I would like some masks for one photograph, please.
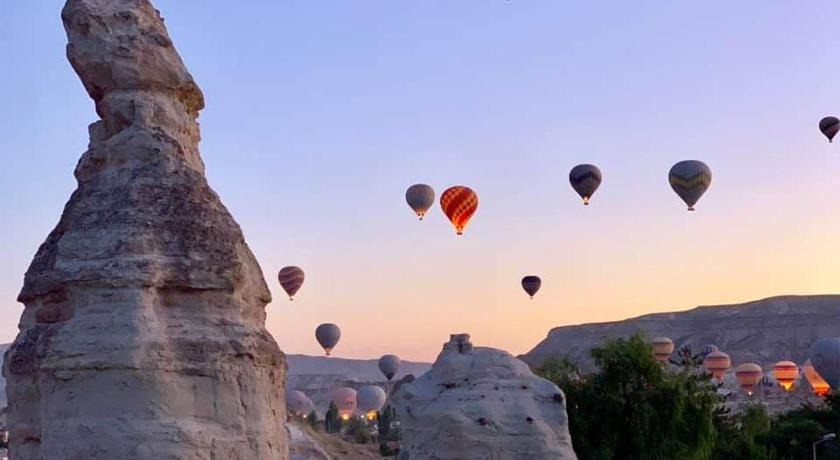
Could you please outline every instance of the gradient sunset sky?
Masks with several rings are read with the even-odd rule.
[[[474,343],[524,354],[556,326],[610,320],[707,304],[740,302],[777,295],[840,292],[840,144],[830,145],[816,128],[822,115],[840,115],[838,11],[816,2],[678,2],[380,1],[272,1],[156,0],[181,56],[206,95],[207,107],[201,114],[202,151],[210,183],[241,225],[273,292],[266,324],[286,353],[320,353],[312,331],[321,322],[336,322],[344,331],[335,356],[374,357],[391,352],[408,359],[432,360],[452,332],[470,332]],[[59,19],[61,0],[8,0],[0,2],[0,194],[0,300],[0,342],[13,341],[22,307],[15,299],[32,256],[56,222],[76,182],[71,172],[87,144],[87,125],[95,120],[93,105],[63,55],[66,38]],[[403,201],[405,188],[418,181],[432,184],[438,193],[455,184],[471,185],[481,197],[478,211],[463,237],[456,237],[437,206],[421,224]],[[695,213],[688,213],[666,182],[669,166],[682,159],[703,159],[713,170],[713,184]],[[568,183],[568,169],[581,162],[598,164],[605,178],[590,207],[583,207]],[[301,265],[308,279],[294,302],[288,301],[276,281],[276,271],[284,265]],[[518,282],[525,274],[540,274],[544,287],[531,302]]]

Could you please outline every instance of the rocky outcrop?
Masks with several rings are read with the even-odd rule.
[[[78,182],[58,224],[35,254],[18,300],[25,304],[18,337],[7,352],[3,372],[7,380],[12,441],[11,452],[13,459],[286,459],[288,455],[284,400],[284,356],[264,326],[265,306],[271,297],[257,262],[246,245],[240,228],[208,185],[197,146],[199,139],[198,112],[204,107],[203,95],[182,63],[157,12],[147,0],[68,0],[61,14],[68,36],[67,56],[94,102],[100,119],[89,127],[90,143],[74,171]]]
[[[576,459],[568,429],[568,421],[563,393],[556,385],[533,374],[526,364],[502,350],[473,346],[467,334],[453,334],[429,372],[402,386],[393,397],[402,436],[400,459],[426,459],[495,460],[532,459]]]
[[[807,358],[806,353],[812,342],[821,337],[840,337],[840,295],[822,295],[818,296],[793,296],[775,297],[743,304],[716,306],[702,306],[688,311],[651,314],[621,321],[558,327],[551,330],[546,338],[521,358],[533,366],[538,366],[549,356],[568,356],[585,367],[590,364],[589,350],[607,338],[626,337],[639,330],[651,337],[662,336],[671,338],[678,349],[688,344],[696,353],[703,344],[714,344],[730,355],[733,364],[753,362],[763,365],[789,359],[801,365]]]
[[[5,379],[0,374],[0,412],[5,408],[7,404],[6,389]],[[8,348],[10,344],[0,344],[0,355],[5,354],[5,352]],[[5,426],[5,424],[0,424],[0,425]]]

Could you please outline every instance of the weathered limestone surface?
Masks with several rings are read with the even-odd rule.
[[[25,304],[18,337],[7,352],[3,372],[7,380],[12,441],[11,459],[286,459],[288,455],[284,400],[285,357],[264,327],[265,305],[271,300],[263,275],[236,222],[207,183],[197,146],[199,139],[198,112],[204,107],[203,95],[182,63],[157,12],[147,0],[68,0],[61,14],[69,40],[66,54],[95,104],[100,120],[90,125],[90,144],[74,171],[79,185],[67,204],[60,221],[39,249],[28,271],[18,300]]]
[[[402,386],[393,397],[402,436],[400,459],[416,460],[453,460],[576,459],[568,429],[568,421],[563,393],[556,385],[533,374],[526,364],[504,351],[486,347],[473,347],[467,334],[456,334],[451,337],[429,372]]]

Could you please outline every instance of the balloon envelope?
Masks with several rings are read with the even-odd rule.
[[[759,382],[759,384],[763,387],[769,388],[773,388],[776,386],[777,382],[773,376],[769,374],[764,374],[761,378]]]
[[[395,355],[391,354],[381,356],[378,362],[378,366],[380,370],[389,382],[394,376],[398,372],[401,362],[400,358]]]
[[[808,350],[808,357],[814,368],[825,381],[834,389],[840,388],[840,338],[822,338],[815,341]]]
[[[532,298],[537,293],[541,286],[541,279],[537,276],[533,275],[529,275],[522,278],[521,283],[522,287],[528,295]]]
[[[706,370],[712,374],[715,379],[721,380],[726,370],[730,369],[731,363],[729,355],[720,351],[715,351],[710,353],[704,358],[703,365]]]
[[[713,344],[706,344],[701,346],[700,351],[700,356],[704,357],[704,358],[713,352],[719,351],[717,346]]]
[[[653,352],[656,359],[660,361],[667,361],[669,357],[672,353],[674,349],[674,345],[673,341],[669,338],[665,337],[657,337],[652,340]]]
[[[798,366],[794,362],[788,361],[780,361],[775,364],[772,372],[775,380],[787,390],[790,390],[799,374]]]
[[[829,142],[831,142],[840,129],[840,120],[836,117],[832,116],[828,116],[821,119],[819,123],[819,128],[822,133],[828,138]]]
[[[293,300],[293,297],[298,291],[302,285],[305,277],[302,269],[296,266],[286,266],[281,269],[278,274],[278,279],[281,286],[288,295],[290,300]]]
[[[759,365],[752,363],[745,363],[736,367],[735,372],[735,376],[739,386],[750,394],[753,392],[755,385],[759,383],[763,375],[762,369]]]
[[[435,195],[434,189],[430,186],[426,184],[415,184],[408,188],[405,195],[407,203],[414,211],[421,221],[425,214],[434,203]]]
[[[588,205],[591,198],[600,185],[602,180],[602,176],[601,172],[597,166],[589,164],[583,164],[573,167],[569,174],[569,181],[573,188],[581,197],[584,205]]]
[[[315,331],[316,339],[323,348],[324,348],[326,355],[330,355],[331,350],[335,347],[339,340],[341,335],[341,331],[337,325],[330,323],[325,323],[318,326]]]
[[[462,234],[469,221],[477,209],[478,205],[478,196],[473,190],[465,186],[453,186],[444,191],[440,198],[440,204],[444,213],[450,220],[458,235]]]
[[[381,387],[373,385],[375,386],[367,386],[362,388],[357,392],[356,397],[358,409],[362,412],[366,414],[373,412],[379,412],[385,404],[387,396],[385,391]]]
[[[296,415],[305,415],[312,409],[311,405],[311,401],[302,391],[296,390],[286,391],[286,402],[287,412]]]
[[[831,390],[830,386],[814,368],[810,360],[806,360],[806,361],[802,368],[802,373],[804,377],[808,382],[815,394],[822,396],[826,394]]]
[[[340,415],[344,418],[351,416],[355,411],[357,407],[357,393],[353,388],[343,387],[334,390],[331,394],[331,400],[337,407]]]
[[[693,211],[695,205],[711,184],[712,174],[710,169],[705,163],[695,160],[687,160],[676,163],[671,169],[669,173],[669,182],[672,188],[676,193],[688,206],[688,211]]]

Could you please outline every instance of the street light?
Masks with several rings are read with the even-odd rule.
[[[812,444],[812,448],[813,460],[817,460],[816,450],[816,446],[819,444],[830,441],[834,440],[836,438],[836,434],[832,433],[830,433],[825,435],[820,439]]]

